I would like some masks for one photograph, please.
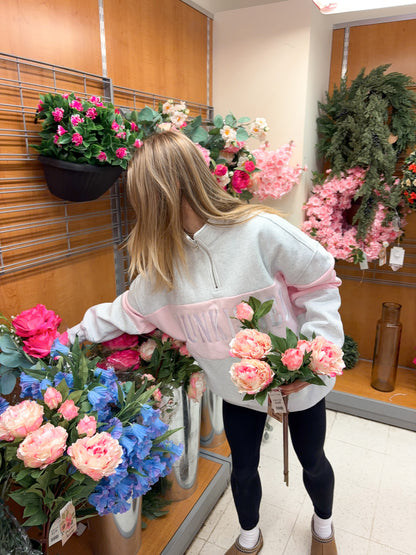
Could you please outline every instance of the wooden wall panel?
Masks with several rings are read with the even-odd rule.
[[[104,13],[108,75],[112,77],[116,85],[203,104],[207,104],[207,17],[179,0],[140,0],[104,0]]]
[[[333,31],[332,41],[331,58],[330,73],[328,90],[332,92],[334,85],[340,86],[339,85],[341,79],[343,58],[345,29],[337,29]]]
[[[2,0],[0,4],[0,51],[6,53],[72,68],[88,72],[101,74],[101,53],[98,0]]]

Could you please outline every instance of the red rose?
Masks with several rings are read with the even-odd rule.
[[[54,341],[59,335],[56,329],[49,329],[45,331],[27,338],[23,343],[24,343],[23,349],[27,354],[36,358],[42,358],[50,354],[51,349]]]
[[[112,367],[116,371],[136,370],[140,365],[140,356],[138,352],[134,350],[125,350],[123,351],[119,351],[112,354],[105,359],[105,364],[107,368]]]
[[[13,319],[13,325],[17,335],[24,337],[28,337],[47,331],[45,330],[54,329],[56,330],[61,322],[61,318],[51,310],[47,310],[45,306],[40,303],[33,308],[23,311]]]

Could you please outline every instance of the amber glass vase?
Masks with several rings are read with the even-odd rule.
[[[401,305],[397,303],[385,302],[382,306],[382,314],[381,318],[377,323],[371,379],[371,386],[377,390],[386,392],[393,391],[395,387],[402,326],[399,320],[400,316]]]

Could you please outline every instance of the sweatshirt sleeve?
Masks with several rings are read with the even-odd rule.
[[[129,304],[127,298],[127,291],[114,300],[112,303],[104,303],[93,306],[87,310],[81,322],[68,330],[68,337],[72,344],[77,335],[80,341],[89,341],[98,343],[112,339],[124,333],[127,333],[132,335],[151,332],[155,327],[138,313],[133,310]]]
[[[343,328],[339,312],[340,304],[339,288],[341,281],[336,275],[334,268],[334,260],[330,254],[318,249],[305,269],[302,275],[301,284],[295,283],[288,287],[292,304],[296,310],[300,333],[311,339],[313,333],[321,335],[342,348],[344,340]],[[312,280],[308,280],[305,276],[311,276]]]

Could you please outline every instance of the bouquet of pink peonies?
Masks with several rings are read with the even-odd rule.
[[[63,525],[63,513],[74,512],[74,524],[91,516],[128,511],[132,499],[142,496],[162,477],[168,475],[183,449],[168,438],[172,433],[150,401],[154,389],[136,385],[133,381],[120,382],[113,368],[102,368],[98,366],[100,359],[90,355],[87,348],[76,343],[66,346],[59,341],[67,336],[56,337],[48,348],[45,341],[42,351],[32,352],[33,342],[23,338],[46,335],[54,336],[59,317],[41,305],[13,318],[13,323],[0,329],[1,364],[10,364],[11,368],[19,373],[20,403],[0,396],[0,489],[2,502],[10,498],[23,507],[24,527],[38,526],[41,530],[42,546],[45,551],[50,539],[51,528],[56,529]],[[0,523],[0,537],[2,532],[4,523]]]
[[[172,389],[184,386],[190,398],[199,401],[205,389],[204,377],[199,367],[189,353],[184,342],[177,340],[158,330],[155,330],[149,334],[137,335],[124,334],[111,340],[92,346],[91,352],[102,359],[97,365],[103,368],[114,368],[120,379],[127,377],[132,379],[139,385],[143,384],[152,386],[153,398],[159,404],[163,396],[171,396]]]
[[[230,370],[231,379],[238,388],[241,393],[245,393],[244,400],[256,399],[261,405],[271,390],[298,380],[313,384],[324,385],[320,375],[334,376],[342,374],[344,366],[342,349],[319,335],[310,340],[302,335],[298,336],[291,330],[287,328],[285,338],[275,336],[271,333],[264,333],[258,330],[259,319],[270,311],[273,301],[262,303],[254,297],[250,297],[248,302],[244,301],[236,307],[236,317],[242,324],[243,329],[231,340],[230,347],[232,356],[241,358],[241,361],[233,364]]]

